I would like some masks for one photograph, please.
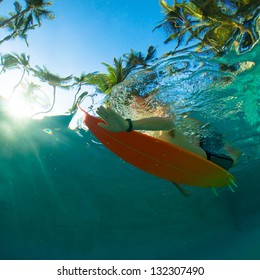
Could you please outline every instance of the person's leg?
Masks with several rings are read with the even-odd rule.
[[[233,160],[234,161],[234,165],[236,165],[238,160],[241,155],[241,151],[238,149],[226,143],[224,147],[224,148],[226,151],[230,156]]]
[[[187,138],[182,132],[180,129],[176,128],[173,129],[175,130],[167,131],[163,131],[161,132],[159,137],[158,138],[165,141],[176,145],[184,149],[200,156],[204,158],[207,158],[206,152],[200,147],[193,144]]]
[[[158,138],[162,140],[176,145],[182,148],[200,156],[204,158],[207,158],[205,151],[201,148],[192,144],[182,132],[180,129],[176,128],[174,130],[170,131],[162,131],[159,136]],[[187,197],[191,195],[191,192],[185,190],[181,184],[174,182],[172,182],[177,188],[183,196]]]
[[[183,188],[179,183],[173,182],[172,182],[177,188],[183,196],[187,197],[191,195],[191,192],[188,191]]]

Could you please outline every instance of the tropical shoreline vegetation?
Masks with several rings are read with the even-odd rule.
[[[259,26],[260,0],[216,0],[206,1],[202,0],[178,1],[175,0],[171,6],[164,0],[160,0],[160,4],[163,10],[165,16],[161,23],[154,28],[159,29],[164,28],[169,35],[165,42],[166,44],[173,43],[173,50],[163,55],[163,57],[172,56],[181,51],[194,51],[199,52],[208,51],[212,52],[215,56],[223,56],[232,50],[240,54],[251,50],[259,40]],[[49,108],[33,114],[32,117],[41,114],[45,114],[51,112],[56,102],[56,88],[71,89],[77,88],[72,106],[68,111],[72,114],[77,108],[77,104],[81,102],[89,93],[82,88],[87,85],[94,86],[97,92],[109,95],[114,86],[125,80],[127,76],[135,70],[148,68],[155,60],[156,47],[150,46],[147,51],[146,55],[131,49],[129,53],[124,55],[120,58],[114,58],[114,65],[103,63],[107,70],[106,73],[95,72],[89,73],[83,73],[78,77],[71,75],[64,77],[51,73],[46,66],[38,66],[32,67],[30,64],[30,57],[24,53],[20,54],[13,53],[1,54],[1,65],[0,75],[10,70],[16,69],[20,69],[21,73],[20,79],[15,84],[12,92],[9,97],[10,98],[14,95],[18,87],[24,82],[26,77],[31,75],[52,87],[52,101]],[[25,0],[25,8],[17,1],[13,2],[14,10],[9,15],[0,17],[0,27],[6,34],[0,40],[0,46],[7,41],[19,38],[25,41],[28,47],[28,32],[42,26],[42,20],[54,20],[54,14],[49,8],[53,3],[49,1],[39,0]],[[27,89],[23,91],[23,97],[27,102],[36,103],[42,99],[37,97],[37,91],[41,87],[33,82],[26,82]]]
[[[175,41],[176,43],[175,47],[171,54],[178,48],[184,48],[191,44],[193,49],[198,52],[205,50],[210,50],[219,55],[223,55],[235,47],[238,54],[250,51],[259,39],[259,35],[257,31],[257,24],[259,25],[260,0],[216,0],[206,1],[202,0],[178,1],[174,0],[173,5],[169,5],[165,0],[160,0],[160,5],[162,6],[165,16],[162,21],[155,29],[164,27],[170,35],[165,41],[166,45],[170,42]]]
[[[52,2],[40,0],[25,0],[25,7],[17,1],[13,2],[14,11],[10,11],[8,16],[0,16],[0,28],[5,31],[6,35],[0,38],[0,45],[7,41],[18,38],[23,39],[28,47],[28,32],[38,27],[41,27],[43,19],[53,20],[54,16],[53,12],[48,9],[52,4]],[[0,3],[3,2],[3,0]]]

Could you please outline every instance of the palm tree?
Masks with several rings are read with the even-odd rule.
[[[150,62],[153,58],[154,59],[156,52],[156,48],[153,46],[149,46],[148,50],[146,55],[144,55],[140,52],[137,52],[132,49],[131,49],[129,54],[124,54],[123,56],[126,60],[126,67],[132,68],[136,68],[138,66],[147,67],[149,60]]]
[[[106,93],[108,94],[110,89],[109,88],[109,83],[107,74],[103,73],[100,73],[94,72],[93,73],[89,73],[88,77],[86,79],[86,84],[96,86],[97,91],[101,92],[102,93]]]
[[[37,101],[38,95],[35,94],[36,89],[37,90],[40,90],[41,86],[32,82],[27,82],[26,89],[23,93],[23,98],[30,101],[32,103],[34,103],[36,99]]]
[[[114,64],[113,66],[106,63],[101,63],[107,67],[107,73],[98,73],[96,72],[88,74],[85,78],[85,84],[95,85],[98,91],[109,95],[113,87],[121,82],[123,82],[130,73],[139,66],[143,67],[147,67],[149,61],[150,61],[154,58],[156,50],[152,45],[148,49],[146,56],[145,56],[140,52],[136,52],[131,49],[129,54],[124,54],[123,57],[118,59],[114,58]]]
[[[119,83],[123,81],[131,71],[131,68],[127,66],[125,67],[124,67],[122,58],[118,59],[114,58],[114,64],[113,66],[108,64],[109,63],[101,63],[106,66],[107,70],[108,73],[101,73],[93,72],[95,73],[90,73],[85,79],[86,84],[93,85],[95,85],[97,90],[102,93],[109,94],[114,86]]]
[[[1,59],[1,64],[2,68],[0,74],[1,74],[6,72],[6,70],[13,69],[18,68],[16,69],[21,69],[22,67],[22,75],[20,79],[16,85],[14,87],[12,93],[9,97],[9,99],[12,97],[15,91],[22,82],[26,73],[29,74],[29,72],[31,69],[29,62],[29,55],[25,56],[27,55],[23,53],[21,55],[15,54],[17,53],[13,53],[11,54],[7,54],[2,56]]]
[[[89,93],[87,91],[83,92],[80,96],[78,96],[81,91],[82,87],[83,86],[88,84],[87,82],[88,76],[95,74],[96,72],[92,73],[87,74],[83,73],[78,77],[72,77],[74,78],[74,82],[72,85],[72,87],[76,86],[77,88],[77,90],[75,94],[73,104],[69,111],[71,114],[74,113],[77,108],[77,104],[81,102],[82,102],[83,98]]]
[[[15,13],[10,13],[11,17],[9,18],[2,18],[0,22],[0,27],[5,27],[11,22],[20,18],[20,17],[25,18],[25,31],[29,26],[33,26],[35,21],[36,21],[38,26],[42,26],[41,25],[42,18],[53,19],[54,19],[54,14],[49,10],[45,8],[48,7],[52,5],[52,2],[48,1],[47,2],[43,0],[25,0],[26,4],[26,7],[23,11],[22,7],[19,2],[16,1],[14,4],[15,8]]]
[[[37,93],[35,92],[40,90],[41,86],[36,84],[32,82],[27,82],[26,85],[26,90],[22,92],[21,97],[25,102],[25,103],[28,107],[29,104],[31,111],[33,107],[33,104],[38,104],[43,102],[43,98],[40,97],[38,92]]]
[[[17,67],[22,68],[22,75],[20,79],[16,85],[14,86],[13,93],[14,93],[17,88],[18,87],[19,87],[23,80],[26,73],[29,74],[30,70],[32,69],[29,63],[30,57],[30,56],[23,53],[20,55],[19,55],[15,53],[12,54],[14,58],[15,59],[16,59],[18,63]]]
[[[71,114],[75,113],[75,112],[77,109],[78,104],[80,104],[89,93],[88,91],[84,91],[84,92],[80,94],[77,98],[74,98],[73,104],[71,108],[67,110]]]
[[[53,101],[51,106],[47,111],[39,112],[33,115],[33,117],[39,114],[48,113],[52,110],[55,104],[56,100],[56,89],[57,87],[65,89],[69,89],[71,87],[65,84],[71,80],[72,76],[73,75],[68,76],[63,78],[48,71],[48,70],[44,65],[43,68],[36,66],[36,70],[34,69],[31,70],[33,71],[35,76],[39,78],[42,82],[46,82],[51,86],[53,87]]]
[[[77,97],[80,92],[82,88],[82,86],[86,84],[86,78],[88,74],[83,73],[78,77],[73,77],[75,82],[72,85],[72,87],[76,86],[77,88],[77,90],[74,98],[74,102],[76,101]]]
[[[110,93],[111,89],[116,85],[123,81],[130,72],[130,68],[126,67],[124,67],[122,58],[116,59],[115,57],[114,60],[114,66],[112,66],[106,63],[101,63],[106,66],[108,72],[107,77],[107,81],[108,89],[106,92],[106,93]]]
[[[183,44],[187,45],[190,41],[195,40],[198,51],[204,48],[209,48],[218,53],[229,50],[235,40],[240,40],[240,44],[244,43],[245,38],[251,42],[249,45],[253,46],[259,38],[253,30],[254,26],[247,26],[247,22],[258,16],[259,12],[259,1],[251,0],[232,1],[232,3],[236,9],[227,11],[228,8],[224,2],[216,0],[209,1],[199,0],[191,0],[190,2],[180,1],[175,0],[172,6],[168,5],[165,0],[160,0],[160,3],[166,15],[162,23],[155,27],[155,29],[163,26],[167,28],[171,34],[165,41],[166,44],[174,40],[177,41],[175,49],[176,49]],[[253,17],[252,15],[252,11],[256,11]]]
[[[9,54],[4,54],[6,55],[1,55],[1,60],[0,65],[1,63],[2,68],[0,72],[0,75],[6,72],[7,70],[16,68],[18,67],[18,63],[17,59],[13,56]]]
[[[36,25],[32,25],[25,28],[25,20],[23,16],[15,18],[13,21],[8,22],[6,25],[7,30],[11,32],[10,34],[5,37],[1,40],[0,39],[0,44],[2,44],[6,41],[11,40],[9,39],[14,39],[18,37],[24,40],[27,46],[28,46],[27,36],[26,32],[29,30],[34,29]]]

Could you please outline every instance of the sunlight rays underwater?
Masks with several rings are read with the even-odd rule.
[[[214,59],[181,54],[176,58],[169,57],[157,60],[144,69],[137,69],[111,91],[110,105],[129,117],[142,116],[133,110],[140,111],[142,103],[134,103],[151,93],[151,97],[145,105],[149,109],[147,113],[152,114],[155,107],[164,105],[177,114],[177,119],[191,115],[214,126],[225,134],[225,138],[242,150],[243,154],[239,163],[231,172],[236,176],[238,187],[235,193],[231,192],[226,188],[219,191],[219,197],[214,196],[210,189],[191,188],[192,196],[187,199],[181,196],[171,183],[147,174],[128,164],[114,155],[97,141],[80,123],[82,116],[75,114],[74,122],[71,126],[75,131],[68,129],[72,116],[65,115],[46,117],[40,120],[22,118],[20,113],[31,115],[40,108],[36,107],[31,111],[19,111],[20,106],[19,99],[13,103],[12,110],[17,114],[15,118],[1,110],[0,181],[0,238],[1,242],[0,259],[260,259],[259,200],[260,196],[259,185],[260,150],[259,131],[259,44],[252,51],[238,56],[233,53],[224,58]],[[0,87],[7,98],[21,77],[10,73],[10,78],[4,80]],[[47,109],[51,106],[52,87],[48,86],[40,95],[43,99],[43,107]],[[94,105],[92,97],[88,96],[81,105],[92,110],[107,98],[96,97]],[[23,84],[16,92],[23,91]]]
[[[169,183],[149,175],[125,163],[103,147],[94,143],[95,139],[88,131],[80,130],[83,137],[79,137],[75,132],[67,129],[71,116],[47,117],[48,118],[27,123],[12,119],[12,127],[1,126],[2,131],[10,131],[0,137],[9,137],[8,142],[12,148],[2,147],[2,151],[12,151],[12,155],[2,152],[1,164],[5,175],[1,181],[2,198],[0,202],[1,208],[1,224],[3,228],[0,235],[6,242],[1,251],[2,257],[25,259],[29,258],[46,259],[107,259],[137,259],[201,259],[223,259],[258,258],[260,244],[247,241],[255,237],[259,231],[257,222],[259,215],[258,201],[259,191],[257,187],[259,159],[254,158],[240,171],[234,171],[239,187],[235,194],[223,189],[217,198],[208,190],[194,189],[192,196],[188,199],[183,198]],[[246,71],[237,79],[230,90],[231,92],[249,79],[252,73]],[[239,127],[243,128],[246,123],[238,121]],[[253,155],[255,147],[247,151]],[[136,82],[141,82],[136,74]],[[237,113],[242,113],[241,107]]]

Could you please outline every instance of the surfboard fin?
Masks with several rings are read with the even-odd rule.
[[[211,187],[211,189],[213,193],[216,197],[219,197],[219,195],[215,187]]]
[[[235,192],[233,188],[232,189],[232,185],[229,184],[228,187],[230,190],[230,191],[234,193]]]
[[[229,178],[230,183],[237,188],[238,186],[232,178]]]

